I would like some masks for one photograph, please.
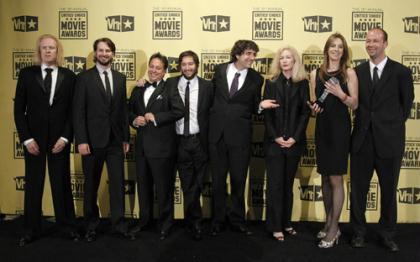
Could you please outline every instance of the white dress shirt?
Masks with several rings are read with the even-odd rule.
[[[244,83],[247,75],[248,69],[246,68],[242,70],[239,71],[235,66],[234,63],[230,63],[227,68],[227,79],[229,87],[229,91],[230,91],[232,82],[234,78],[236,73],[240,73],[241,74],[238,80],[238,91],[240,90]]]
[[[379,69],[377,70],[379,79],[380,79],[385,66],[388,59],[386,56],[380,63],[376,65],[370,61],[369,60],[370,70],[371,79],[373,79],[373,72],[375,67],[376,67]]]
[[[103,72],[106,71],[108,73],[108,77],[110,84],[111,94],[113,94],[113,79],[112,72],[110,67],[105,67],[97,63],[96,66],[96,67],[99,72],[100,77],[102,81],[104,89],[105,89],[106,92],[106,89],[105,76]]]
[[[189,106],[189,134],[196,134],[200,132],[198,122],[198,103],[199,85],[197,76],[190,80],[187,80],[183,75],[178,82],[178,90],[184,104],[185,106],[185,91],[188,81],[190,82],[189,89],[190,87]],[[179,136],[184,134],[184,117],[176,122],[176,132]]]

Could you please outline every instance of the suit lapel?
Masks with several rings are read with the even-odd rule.
[[[205,88],[203,79],[199,78],[198,79],[198,113],[199,115],[202,110],[202,109],[204,106],[204,93],[208,90],[204,90]]]
[[[150,108],[157,99],[159,96],[164,90],[164,80],[161,80],[161,81],[154,91],[150,97],[146,106],[146,111],[149,111]]]
[[[46,93],[46,90],[43,83],[42,72],[42,70],[40,66],[38,66],[36,71],[35,74],[36,81],[37,81],[39,86],[44,93]]]
[[[224,96],[225,96],[228,100],[230,96],[229,93],[229,84],[227,78],[227,74],[228,64],[225,64],[221,65],[222,78],[222,82],[224,86],[222,86],[222,92]]]
[[[141,112],[145,113],[146,111],[146,106],[144,102],[144,95],[146,88],[144,87],[140,87],[139,92],[139,97],[138,101],[140,109],[140,113]]]
[[[55,89],[53,102],[54,104],[54,101],[61,90],[61,86],[64,79],[64,74],[61,68],[59,66],[58,68],[57,75],[57,79]]]
[[[120,93],[120,88],[118,88],[118,80],[120,79],[117,79],[118,75],[116,74],[114,70],[111,70],[113,82],[112,98],[111,100],[112,106],[113,108],[116,103],[114,102],[119,99],[118,98]]]
[[[284,81],[285,83],[285,79],[283,75],[281,74],[275,83],[276,90],[276,94],[277,93],[275,97],[280,101],[284,101],[281,99],[285,96],[284,92],[284,89],[282,87]]]

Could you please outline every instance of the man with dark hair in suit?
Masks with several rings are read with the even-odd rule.
[[[63,50],[59,41],[55,36],[47,34],[39,37],[37,41],[37,58],[39,65],[27,67],[20,71],[14,103],[14,118],[20,141],[24,144],[25,174],[24,223],[24,234],[19,241],[19,246],[24,246],[39,237],[41,232],[42,199],[47,161],[56,221],[69,236],[76,242],[79,238],[76,228],[75,214],[70,181],[70,146],[73,136],[71,116],[72,101],[75,76],[73,72],[61,66],[63,59]]]
[[[124,155],[129,151],[129,135],[128,116],[126,102],[126,76],[110,68],[116,50],[115,45],[109,38],[100,38],[93,43],[95,66],[88,70],[78,75],[74,99],[74,127],[76,143],[78,151],[82,156],[83,171],[85,176],[84,189],[84,214],[86,225],[86,233],[85,238],[88,243],[96,240],[96,231],[99,224],[99,210],[97,204],[97,194],[104,162],[106,162],[108,170],[111,217],[111,221],[115,232],[128,238],[127,224],[124,218]]]
[[[365,246],[366,224],[365,214],[367,195],[374,170],[376,171],[381,189],[381,214],[379,222],[380,226],[380,235],[383,245],[392,252],[396,252],[400,249],[393,239],[395,235],[397,216],[396,192],[405,143],[405,123],[410,113],[414,96],[413,78],[409,69],[397,62],[392,60],[385,55],[385,50],[388,44],[388,35],[382,28],[375,28],[368,31],[365,43],[366,50],[369,56],[369,61],[356,67],[359,84],[359,106],[356,112],[352,137],[351,162],[351,215],[350,219],[354,232],[351,242],[352,247],[359,248]]]
[[[167,238],[173,223],[173,212],[176,144],[175,121],[179,119],[183,116],[184,110],[181,98],[176,90],[168,88],[163,78],[166,72],[168,65],[168,61],[166,57],[159,53],[155,53],[150,57],[148,65],[148,77],[150,82],[145,82],[134,88],[130,97],[129,104],[129,121],[132,126],[137,129],[136,148],[136,175],[139,198],[140,214],[140,220],[138,225],[131,229],[130,234],[134,236],[139,232],[149,225],[153,217],[153,184],[155,185],[159,211],[159,216],[158,221],[160,229],[160,239],[163,240]]]
[[[182,52],[179,56],[179,62],[182,75],[167,79],[166,85],[170,88],[176,90],[180,95],[184,103],[185,112],[184,117],[176,122],[176,131],[178,139],[178,147],[177,166],[184,198],[184,217],[194,240],[202,240],[202,227],[201,223],[202,217],[200,198],[207,169],[208,157],[208,139],[209,117],[209,110],[213,101],[213,88],[211,82],[197,76],[199,64],[199,58],[195,52],[189,50]]]
[[[261,90],[263,83],[263,79],[258,72],[251,68],[259,49],[255,42],[248,40],[238,40],[231,49],[231,62],[218,65],[213,76],[214,96],[214,102],[210,110],[209,127],[209,151],[212,170],[213,204],[212,212],[213,212],[211,235],[216,236],[222,231],[226,215],[226,183],[227,173],[230,173],[232,207],[228,215],[232,230],[248,235],[252,234],[245,224],[245,215],[244,192],[250,157],[250,147],[252,135],[252,114],[266,108],[276,108],[275,100],[269,100],[261,101]]]

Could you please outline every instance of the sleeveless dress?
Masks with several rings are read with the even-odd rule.
[[[348,164],[348,157],[350,148],[351,128],[351,121],[348,107],[337,97],[331,94],[329,94],[324,102],[324,109],[322,113],[318,114],[316,118],[315,137],[316,152],[317,172],[323,175],[343,175],[347,174]],[[315,93],[317,98],[321,96],[325,88],[324,84],[319,76],[319,69],[316,75],[316,82]],[[347,84],[337,72],[329,72],[326,80],[334,76],[340,81],[340,85],[343,91],[348,95],[349,95]]]

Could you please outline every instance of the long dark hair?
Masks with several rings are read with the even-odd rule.
[[[339,33],[335,33],[331,35],[330,35],[325,44],[323,52],[324,55],[323,62],[319,70],[319,75],[321,80],[325,82],[327,78],[328,74],[329,60],[328,50],[332,43],[335,39],[339,39],[342,41],[343,45],[343,54],[340,60],[339,69],[337,73],[337,74],[341,76],[344,81],[347,81],[347,70],[349,67],[349,49],[346,41],[344,37],[344,36]]]

